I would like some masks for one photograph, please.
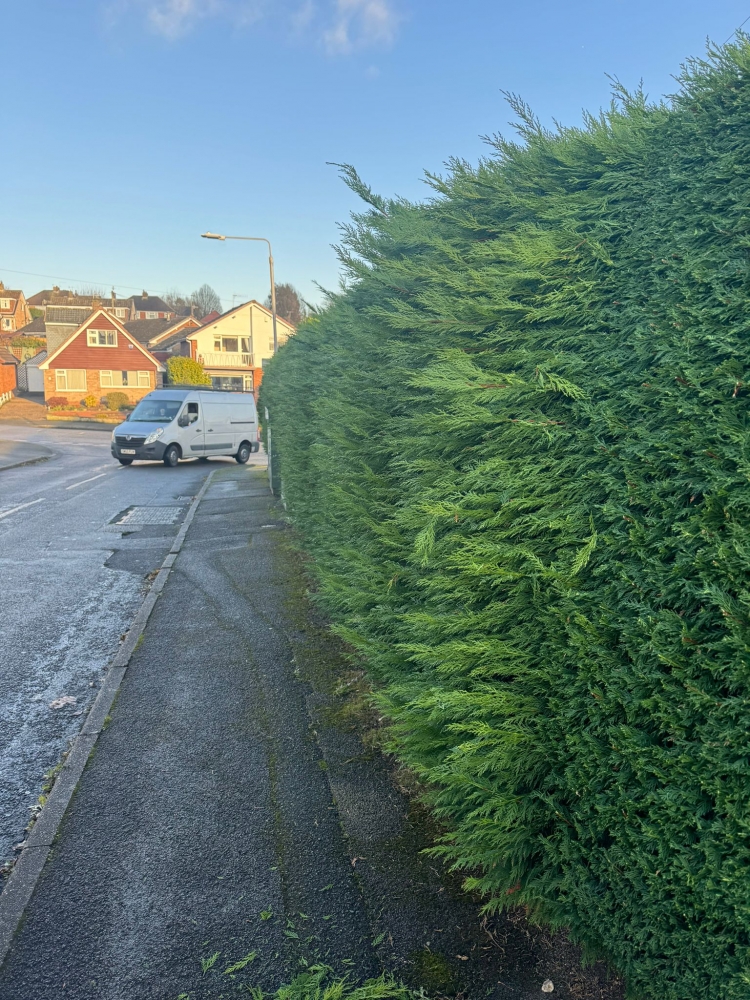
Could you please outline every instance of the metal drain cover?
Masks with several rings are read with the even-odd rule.
[[[164,525],[176,523],[182,510],[182,506],[135,506],[114,523],[118,525]]]

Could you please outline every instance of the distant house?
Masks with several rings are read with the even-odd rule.
[[[253,300],[228,311],[213,321],[206,322],[197,330],[186,335],[191,348],[191,356],[202,364],[215,388],[256,391],[260,385],[263,363],[273,356],[273,338],[272,315],[269,309]],[[296,329],[281,317],[277,317],[277,334],[279,346],[283,345]]]
[[[18,362],[14,355],[6,348],[0,346],[0,406],[12,398],[13,392],[16,388],[17,384],[17,374],[16,374]]]
[[[32,315],[23,292],[19,290],[6,289],[0,281],[0,333],[14,333],[31,321]]]
[[[43,318],[47,319],[47,308],[59,309],[61,308],[88,309],[89,313],[98,308],[102,308],[122,321],[127,321],[132,318],[133,309],[132,298],[118,299],[113,289],[109,297],[97,295],[84,295],[54,286],[53,288],[43,290],[30,297],[28,301],[29,306],[35,310],[41,312]]]
[[[34,356],[20,363],[17,368],[17,379],[18,389],[25,392],[42,394],[44,391],[44,374],[39,367],[46,358],[48,351],[42,350]]]
[[[144,290],[141,296],[134,296],[130,301],[132,304],[131,320],[142,320],[163,319],[172,320],[177,316],[173,309],[159,297],[155,296],[151,296]]]
[[[200,327],[202,323],[191,315],[174,319],[159,319],[135,320],[125,324],[126,330],[162,360],[160,353],[173,354],[184,354],[189,356],[190,348],[186,338],[187,334]]]
[[[55,350],[48,347],[48,357],[38,366],[44,374],[44,388],[45,398],[64,396],[70,401],[79,400],[89,393],[99,398],[114,390],[123,391],[133,403],[157,387],[159,375],[165,370],[160,362],[134,337],[130,334],[122,323],[101,307],[86,317]]]
[[[46,331],[45,320],[41,317],[37,317],[16,332],[6,345],[21,363],[38,354],[42,345],[46,346]],[[27,342],[26,344],[12,343],[16,340],[23,337]]]

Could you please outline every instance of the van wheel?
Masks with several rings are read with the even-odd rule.
[[[133,463],[133,459],[130,459],[118,458],[119,463],[123,466],[129,466]]]
[[[235,456],[236,460],[239,464],[245,464],[248,462],[251,452],[251,446],[244,441],[240,446]]]
[[[177,466],[180,458],[180,451],[177,445],[171,444],[165,451],[163,457],[163,461],[166,466],[173,468]]]

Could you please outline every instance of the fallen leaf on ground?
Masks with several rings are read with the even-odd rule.
[[[52,709],[59,709],[67,705],[73,705],[77,703],[77,698],[75,697],[66,695],[52,701],[48,706]]]
[[[554,985],[551,980],[547,979],[543,983],[541,988],[542,992],[549,993],[554,992]]]

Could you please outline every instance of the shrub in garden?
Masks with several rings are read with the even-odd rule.
[[[46,406],[50,409],[60,409],[68,406],[68,400],[66,397],[58,396],[51,396],[46,401]]]
[[[80,403],[81,406],[88,409],[95,409],[99,407],[99,401],[97,397],[93,394],[89,394],[82,399]]]
[[[169,384],[182,385],[212,385],[211,377],[206,374],[201,364],[190,357],[176,356],[168,359],[166,366],[166,379]]]
[[[422,206],[377,197],[346,167],[348,183],[370,206],[349,225],[340,254],[351,281],[266,367],[260,403],[268,408],[288,512],[312,558],[321,597],[338,630],[366,660],[392,724],[394,750],[431,786],[430,801],[448,830],[438,850],[472,874],[467,885],[484,893],[490,909],[516,904],[605,954],[627,974],[634,995],[665,1000],[736,1000],[750,996],[750,912],[746,904],[750,849],[750,465],[750,339],[746,221],[750,184],[750,43],[745,38],[685,67],[679,94],[666,106],[620,92],[618,103],[580,128],[546,132],[518,101],[520,144],[495,138],[495,156],[474,169],[457,160],[445,178],[431,178],[436,198]]]
[[[126,393],[114,391],[105,395],[104,400],[107,406],[110,410],[115,411],[127,406],[129,402],[129,398]]]

